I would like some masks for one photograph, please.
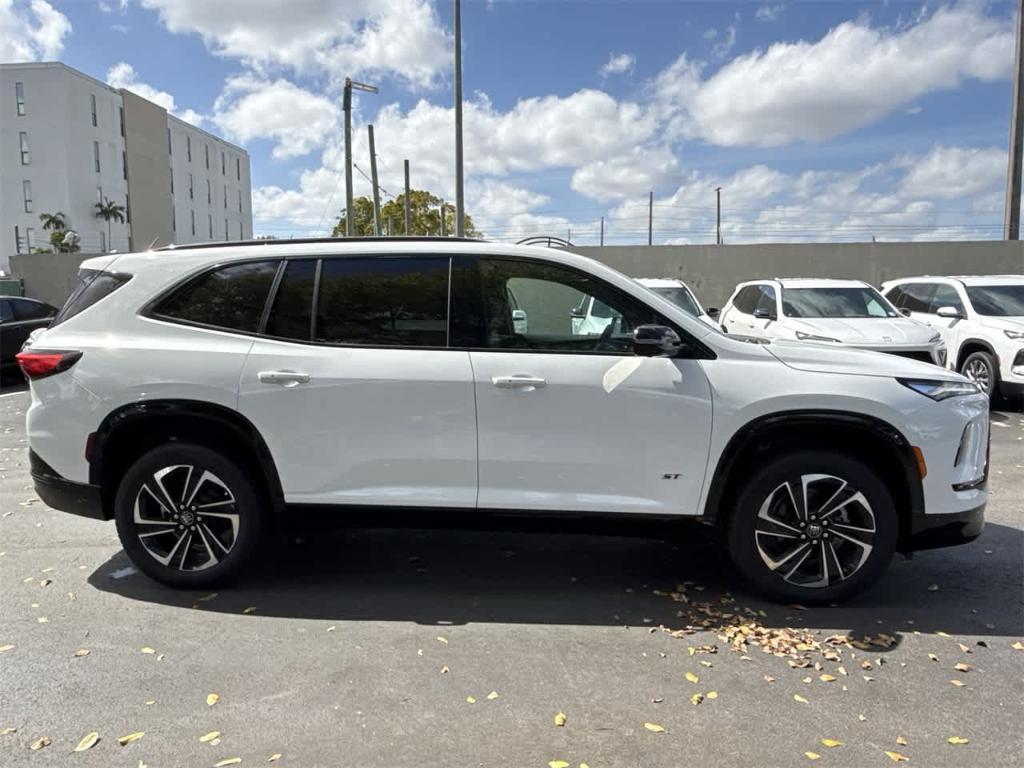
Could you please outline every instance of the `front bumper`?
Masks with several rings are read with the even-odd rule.
[[[30,469],[37,495],[48,507],[73,514],[99,520],[109,519],[104,512],[100,487],[95,485],[73,482],[61,476],[40,458],[31,448],[29,452]]]
[[[954,546],[971,542],[979,536],[983,530],[985,503],[975,508],[960,513],[939,514],[917,514],[912,519],[909,539],[900,548],[905,551],[915,551]]]

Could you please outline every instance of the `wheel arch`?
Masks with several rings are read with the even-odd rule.
[[[279,475],[269,449],[256,427],[242,414],[225,406],[186,399],[161,399],[134,403],[120,407],[106,416],[88,442],[89,483],[100,487],[104,520],[114,517],[114,502],[120,477],[137,458],[152,448],[172,442],[193,442],[221,452],[237,461],[261,483],[274,511],[279,513],[284,507],[284,497]]]
[[[898,548],[909,542],[912,518],[924,511],[923,487],[911,444],[897,428],[879,418],[852,412],[820,410],[795,410],[765,415],[752,420],[736,431],[720,456],[713,475],[702,519],[721,529],[727,524],[732,504],[742,485],[737,481],[766,459],[792,449],[834,448],[841,441],[843,451],[871,466],[880,475],[892,494],[899,518]]]
[[[975,352],[982,351],[986,352],[994,357],[998,367],[998,357],[992,345],[983,339],[971,337],[962,341],[957,352],[956,370],[959,371],[967,357]]]

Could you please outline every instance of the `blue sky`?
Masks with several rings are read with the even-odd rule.
[[[464,0],[463,16],[468,210],[487,234],[497,239],[571,231],[576,242],[594,242],[603,215],[608,243],[645,241],[647,191],[655,194],[655,239],[659,242],[707,242],[713,239],[714,187],[722,186],[726,241],[941,239],[997,237],[1001,227],[1011,86],[1013,2],[916,3],[780,2],[536,2]],[[78,0],[0,0],[0,58],[56,58],[117,86],[127,87],[248,148],[252,159],[256,232],[284,236],[328,230],[344,200],[339,122],[340,84],[345,75],[377,83],[382,93],[357,100],[355,163],[368,170],[365,122],[375,123],[383,188],[400,191],[402,158],[411,158],[413,185],[453,197],[451,2],[422,0]],[[357,172],[357,194],[370,190]]]

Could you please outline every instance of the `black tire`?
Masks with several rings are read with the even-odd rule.
[[[258,551],[267,515],[268,503],[234,461],[203,446],[185,443],[172,443],[147,452],[131,466],[122,479],[115,498],[115,520],[121,543],[132,562],[143,572],[158,582],[175,588],[202,589],[227,582],[238,575]],[[191,501],[190,505],[173,510],[171,502]],[[135,518],[137,501],[142,522],[137,524]],[[157,556],[165,556],[169,562],[161,562]],[[168,503],[157,500],[157,494]]]
[[[999,369],[992,355],[986,351],[975,351],[965,358],[960,367],[960,373],[978,383],[982,388],[984,392],[994,399],[999,397],[1001,386]]]
[[[728,552],[737,570],[758,591],[785,602],[817,604],[841,601],[866,588],[883,574],[895,551],[898,529],[897,512],[887,487],[874,470],[852,457],[823,451],[789,453],[755,470],[736,499],[729,518],[726,533]],[[800,491],[791,500],[784,486],[787,482]],[[791,574],[789,563],[796,563],[807,552],[804,563]],[[810,509],[801,516],[794,503],[803,505],[806,498]],[[804,478],[819,475],[833,478],[810,480],[804,487]],[[828,583],[811,586],[816,577],[823,576]],[[836,511],[831,508],[849,497],[853,499]],[[870,549],[852,542],[850,537],[869,545]],[[807,546],[786,559],[788,552]],[[826,513],[821,519],[814,513],[819,509]],[[770,520],[760,517],[762,509]],[[819,565],[825,557],[828,566]],[[839,492],[841,482],[848,484]]]

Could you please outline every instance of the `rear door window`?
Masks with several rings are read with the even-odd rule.
[[[272,336],[307,341],[312,338],[312,310],[317,264],[317,259],[288,260],[274,299],[268,319],[265,334]]]
[[[9,322],[14,319],[9,300],[5,299],[0,299],[0,322]]]
[[[221,329],[255,333],[258,329],[271,287],[279,266],[279,260],[237,263],[215,269],[195,277],[159,303],[152,312],[155,316]]]
[[[753,285],[744,287],[738,294],[734,303],[734,307],[744,314],[753,314],[755,308],[760,297],[760,286]]]
[[[21,299],[10,299],[15,319],[19,321],[32,321],[43,320],[52,317],[56,314],[56,310],[50,305],[40,302]]]

